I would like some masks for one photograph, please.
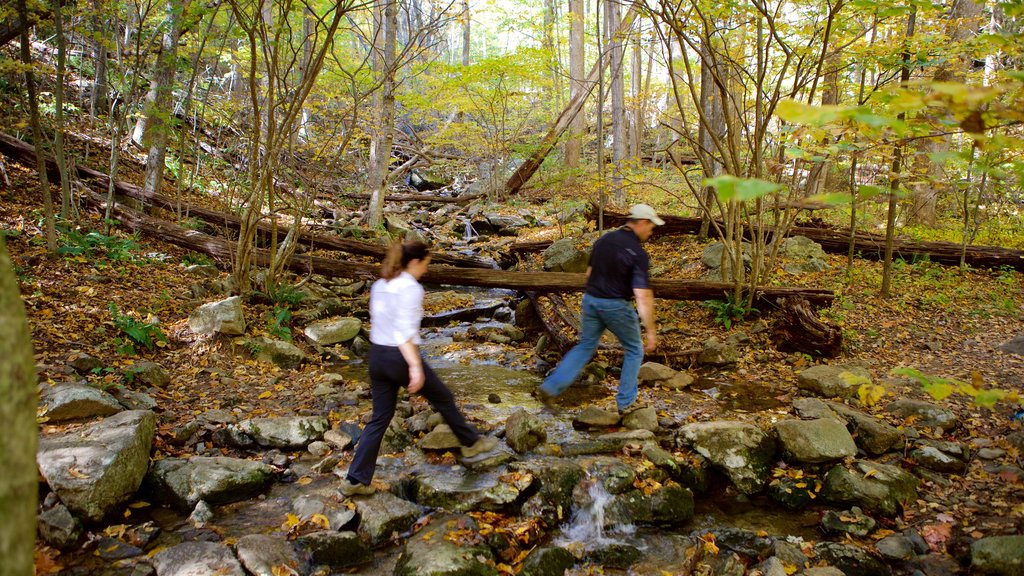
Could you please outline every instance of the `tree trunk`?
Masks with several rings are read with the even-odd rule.
[[[390,163],[393,134],[395,95],[395,63],[397,13],[396,0],[377,0],[374,11],[375,30],[374,41],[374,69],[381,84],[379,95],[375,97],[374,134],[369,153],[369,172],[367,186],[371,195],[367,219],[369,227],[378,227],[383,221],[383,211],[386,192],[388,167]]]
[[[585,52],[584,33],[584,26],[585,16],[583,0],[569,0],[570,36],[569,50],[570,66],[570,101],[576,99],[578,95],[585,90],[584,77]],[[564,149],[565,164],[566,168],[575,168],[579,165],[585,126],[585,115],[576,114],[570,123],[569,130]]]
[[[143,189],[154,194],[161,192],[167,144],[170,130],[170,120],[174,113],[171,109],[177,59],[177,48],[185,13],[192,0],[171,0],[167,2],[166,28],[163,36],[161,49],[157,55],[145,114],[146,118],[145,137],[149,144]]]
[[[469,0],[463,0],[462,5],[462,17],[463,21],[462,38],[462,66],[469,66],[470,62],[471,38],[471,16],[469,8]]]
[[[21,59],[24,66],[24,76],[26,84],[27,99],[30,113],[30,121],[33,137],[37,145],[36,150],[36,164],[41,192],[43,196],[46,242],[47,250],[51,255],[57,252],[53,204],[50,192],[45,160],[45,137],[43,133],[40,120],[31,53],[29,27],[24,27],[21,31]],[[29,14],[26,4],[26,0],[17,0],[18,14],[23,22],[29,22]]]
[[[64,117],[64,95],[65,73],[66,45],[63,22],[63,13],[60,0],[54,0],[54,18],[57,47],[57,54],[56,83],[54,91],[55,113],[55,122],[54,155],[59,168],[61,191],[61,206],[60,215],[62,220],[69,221],[71,214],[71,187],[65,154],[64,139],[65,122]]]
[[[38,405],[37,385],[30,332],[18,284],[4,238],[0,237],[0,347],[4,352],[0,357],[0,419],[4,424],[4,432],[0,437],[0,454],[3,454],[4,472],[0,476],[0,510],[4,510],[4,520],[0,525],[0,556],[4,564],[4,573],[14,576],[31,576],[33,572],[33,554],[37,527],[36,512],[39,488],[36,461],[38,434],[36,412]]]
[[[98,117],[102,114],[109,113],[107,75],[107,49],[106,45],[107,31],[106,21],[103,17],[101,0],[92,0],[94,44],[94,66],[95,72],[94,83],[90,101],[91,108],[90,112],[94,117]]]
[[[638,21],[637,30],[632,42],[632,60],[631,73],[632,95],[633,100],[631,111],[632,120],[627,124],[630,130],[629,141],[629,156],[639,163],[642,155],[641,146],[643,135],[643,128],[642,107],[643,97],[642,93],[643,87],[643,70],[641,45],[642,35],[642,21]]]
[[[609,33],[608,46],[610,61],[610,73],[611,95],[613,151],[612,159],[614,167],[614,172],[612,178],[612,188],[616,201],[621,204],[625,202],[625,191],[623,187],[623,164],[626,157],[627,144],[625,121],[623,37],[620,30],[621,12],[621,7],[618,0],[605,0],[606,16],[606,29]]]
[[[701,44],[700,59],[702,63],[699,99],[706,121],[699,122],[698,131],[699,146],[697,153],[705,178],[714,178],[720,174],[723,167],[717,145],[726,135],[725,115],[721,93],[715,82],[714,65],[716,58],[708,41]],[[713,187],[705,185],[701,212],[702,220],[699,237],[703,239],[708,237],[710,230],[710,224],[713,218],[711,208],[714,204],[716,196]],[[672,84],[678,90],[678,84]]]

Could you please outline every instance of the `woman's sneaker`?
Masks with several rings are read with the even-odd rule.
[[[342,480],[339,490],[342,495],[349,497],[359,495],[371,495],[377,490],[371,485],[363,484],[351,482],[348,478]]]
[[[488,452],[492,450],[497,446],[498,442],[496,438],[488,436],[481,436],[472,446],[461,446],[461,455],[466,458],[471,458],[480,454]]]

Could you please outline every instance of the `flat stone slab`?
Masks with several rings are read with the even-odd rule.
[[[93,387],[79,384],[64,384],[52,387],[44,387],[41,394],[41,406],[44,410],[43,416],[52,423],[85,419],[113,415],[123,410],[122,406],[115,397],[108,393]]]
[[[246,576],[246,573],[230,548],[223,544],[211,542],[185,542],[157,553],[153,558],[153,563],[157,576],[201,576],[205,575],[232,576]]]

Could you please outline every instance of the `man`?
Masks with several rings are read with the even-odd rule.
[[[651,237],[655,227],[665,223],[648,204],[638,204],[629,211],[627,224],[604,235],[595,242],[590,255],[586,286],[581,308],[581,332],[578,344],[570,350],[538,389],[538,395],[546,402],[562,393],[570,386],[593,356],[605,329],[613,333],[623,347],[624,355],[616,401],[619,414],[631,413],[637,397],[638,375],[644,352],[651,352],[657,347],[657,335],[654,314],[654,296],[649,284],[649,255],[640,245]],[[645,329],[646,345],[641,340],[640,321]],[[635,297],[636,307],[631,302]]]

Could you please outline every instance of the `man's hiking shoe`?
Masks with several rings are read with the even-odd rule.
[[[466,458],[470,458],[490,451],[497,447],[498,441],[496,438],[488,436],[481,436],[472,446],[461,446],[461,455]]]
[[[533,396],[542,402],[543,405],[548,408],[556,408],[555,396],[548,393],[541,388],[537,388],[532,392],[532,396]]]
[[[624,417],[637,411],[646,408],[644,404],[638,401],[637,401],[624,408],[619,408],[618,411],[620,417]]]
[[[375,488],[371,485],[356,483],[346,478],[342,480],[339,492],[346,497],[350,497],[358,495],[371,495],[375,493]]]

